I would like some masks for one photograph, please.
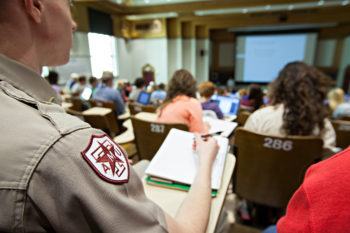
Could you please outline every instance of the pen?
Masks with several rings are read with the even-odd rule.
[[[206,138],[211,137],[216,135],[220,135],[223,131],[219,131],[217,132],[203,135],[201,135],[202,138]]]

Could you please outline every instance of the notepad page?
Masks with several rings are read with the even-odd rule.
[[[231,122],[223,120],[215,119],[207,117],[205,117],[204,116],[203,121],[207,122],[210,126],[209,133],[214,133],[222,131],[221,136],[225,137],[229,137],[229,136],[237,126],[238,124],[235,122]]]
[[[150,163],[149,167],[146,170],[146,174],[152,176],[170,180],[181,183],[190,185],[192,184],[198,169],[198,156],[192,149],[194,134],[176,129],[172,129],[156,154]],[[213,166],[212,179],[212,189],[220,189],[222,175],[228,146],[228,139],[221,137],[216,137],[220,148]]]

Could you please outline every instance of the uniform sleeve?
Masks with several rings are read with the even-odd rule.
[[[310,220],[310,212],[309,201],[306,193],[302,185],[296,192],[291,199],[288,205],[287,209],[286,216],[280,219],[277,225],[277,233],[294,233],[296,232],[301,233],[312,233],[312,226]]]
[[[203,119],[203,115],[202,108],[200,102],[194,99],[188,105],[188,110],[190,114],[189,119],[190,125],[189,123],[189,128],[190,132],[205,133],[203,134],[208,133],[208,129],[206,125],[204,124]]]
[[[130,167],[129,180],[126,184],[112,184],[100,178],[97,174],[81,155],[81,152],[88,146],[91,135],[102,134],[91,129],[84,129],[67,135],[55,143],[42,159],[33,175],[28,188],[28,197],[33,207],[24,214],[27,216],[40,216],[42,223],[50,223],[51,232],[83,232],[87,233],[92,232],[141,232],[145,233],[162,232],[166,232],[166,225],[163,211],[155,204],[146,198],[142,184],[134,170]],[[35,210],[36,213],[29,212]]]
[[[325,119],[324,124],[324,128],[321,135],[323,140],[324,146],[324,148],[333,149],[335,148],[336,144],[336,136],[335,131],[331,123],[328,119]]]

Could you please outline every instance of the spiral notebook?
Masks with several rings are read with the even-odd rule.
[[[172,128],[165,140],[145,171],[146,175],[154,179],[169,183],[190,185],[193,183],[198,167],[198,156],[192,149],[194,134],[192,133]],[[217,191],[220,187],[225,163],[226,156],[228,152],[228,139],[220,136],[216,137],[220,148],[213,165],[212,178],[212,189]]]

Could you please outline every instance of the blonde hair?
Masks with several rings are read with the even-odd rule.
[[[344,91],[340,88],[334,88],[329,92],[327,96],[329,103],[329,105],[332,111],[334,111],[337,107],[339,105],[344,102]]]
[[[215,90],[215,85],[211,82],[209,81],[201,83],[198,87],[198,90],[201,97],[209,98],[214,94]]]

